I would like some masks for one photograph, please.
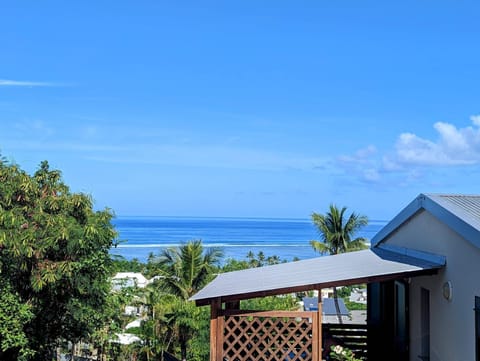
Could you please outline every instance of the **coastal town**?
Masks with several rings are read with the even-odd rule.
[[[280,0],[181,1],[159,0],[115,1],[16,0],[0,2],[0,361],[480,361],[480,30],[480,1]]]

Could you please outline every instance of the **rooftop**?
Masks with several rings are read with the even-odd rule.
[[[350,285],[398,278],[402,276],[434,273],[445,264],[445,260],[438,256],[439,262],[419,258],[409,255],[401,254],[381,249],[369,249],[366,250],[287,263],[220,274],[210,283],[191,298],[199,305],[208,304],[212,299],[221,298],[223,302],[273,295],[312,290],[333,286]]]

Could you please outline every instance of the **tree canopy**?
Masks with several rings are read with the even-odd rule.
[[[324,214],[312,213],[312,221],[319,231],[322,241],[318,241],[314,240],[310,241],[311,246],[317,251],[322,254],[329,254],[333,255],[367,248],[366,243],[366,239],[362,237],[353,238],[357,231],[368,224],[368,217],[353,212],[347,217],[345,213],[347,209],[345,206],[340,209],[332,203],[329,207],[329,211]],[[343,323],[338,302],[337,288],[333,287],[334,302],[339,323]]]
[[[0,163],[0,281],[3,289],[9,290],[8,297],[10,308],[0,307],[0,318],[10,316],[10,324],[16,327],[16,342],[9,341],[11,332],[0,327],[0,360],[15,360],[21,355],[32,355],[33,360],[48,360],[60,338],[75,341],[87,337],[103,323],[102,314],[110,288],[111,259],[108,250],[115,244],[116,233],[111,223],[113,213],[109,209],[94,211],[91,196],[81,193],[72,193],[62,180],[60,171],[51,169],[45,160],[33,175],[28,174],[18,166],[1,158]],[[11,312],[15,307],[19,310],[17,319],[13,321]]]
[[[187,300],[202,288],[209,281],[213,271],[220,261],[223,256],[223,252],[220,248],[214,247],[210,247],[204,250],[201,240],[192,240],[182,246],[164,249],[155,261],[162,270],[161,274],[164,278],[162,283],[164,288],[168,291],[184,300]]]
[[[329,211],[324,214],[312,213],[312,221],[317,228],[321,237],[322,241],[312,240],[310,243],[315,250],[323,254],[337,254],[366,248],[366,239],[362,237],[353,238],[357,231],[368,224],[368,217],[353,212],[347,217],[345,213],[347,209],[345,206],[340,209],[332,203],[329,207]]]
[[[182,361],[187,359],[187,348],[194,337],[200,335],[207,327],[209,318],[205,318],[206,314],[196,307],[189,299],[212,279],[224,253],[220,248],[212,247],[204,249],[201,240],[192,240],[180,246],[165,249],[157,256],[149,257],[150,269],[157,268],[157,273],[160,277],[157,283],[152,286],[165,295],[159,299],[164,301],[168,300],[170,310],[166,309],[164,304],[159,307],[156,317],[152,317],[152,321],[158,325],[167,325],[167,334],[172,336],[179,345]],[[208,334],[202,334],[203,343],[208,346]],[[201,352],[205,347],[198,347]],[[156,308],[153,304],[151,308]]]

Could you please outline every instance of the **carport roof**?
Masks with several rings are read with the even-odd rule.
[[[426,258],[422,258],[378,248],[322,257],[258,268],[249,269],[220,274],[210,283],[191,298],[198,305],[204,305],[220,298],[222,302],[242,300],[251,298],[305,291],[329,287],[383,281],[425,274],[435,274],[437,270],[445,265],[445,258],[441,256]]]

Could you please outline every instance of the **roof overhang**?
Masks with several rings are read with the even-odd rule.
[[[198,306],[207,304],[219,299],[224,302],[312,290],[336,286],[342,286],[391,280],[423,275],[434,274],[445,265],[445,257],[439,256],[434,259],[426,259],[379,248],[374,248],[366,250],[322,257],[270,266],[243,270],[220,274],[210,283],[191,298]]]
[[[371,243],[373,248],[385,242],[388,237],[395,232],[406,222],[423,210],[427,211],[471,243],[480,249],[480,196],[476,195],[420,194],[371,239]]]

